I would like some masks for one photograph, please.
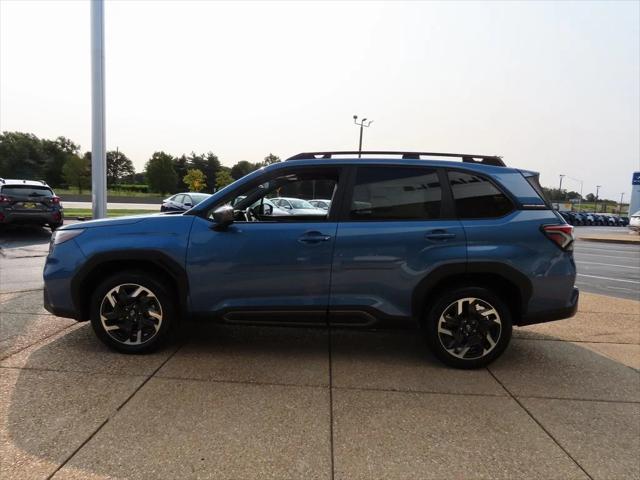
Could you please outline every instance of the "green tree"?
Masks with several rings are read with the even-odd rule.
[[[277,156],[271,153],[264,158],[264,160],[263,164],[265,165],[269,165],[280,162],[281,161],[280,157]]]
[[[176,173],[177,177],[176,184],[173,188],[177,191],[180,191],[186,189],[186,186],[183,181],[184,176],[186,176],[189,166],[189,162],[186,155],[182,154],[180,157],[172,158],[173,167]]]
[[[234,180],[230,173],[229,169],[225,168],[220,169],[216,175],[215,186],[216,184],[216,189],[220,189],[234,182]]]
[[[593,193],[590,193],[586,195],[586,201],[589,202],[594,202],[596,197],[595,196]]]
[[[108,151],[106,154],[106,160],[107,182],[108,187],[119,184],[120,183],[127,178],[132,178],[135,174],[135,169],[132,162],[123,152],[118,150],[114,151]]]
[[[252,163],[244,160],[235,164],[231,169],[230,173],[233,178],[237,180],[243,177],[249,173],[256,170],[262,166],[261,163]]]
[[[212,152],[208,152],[205,154],[196,155],[193,151],[187,159],[188,163],[188,168],[194,168],[203,172],[206,178],[207,185],[211,186],[215,185],[216,175],[221,167],[221,163],[216,155]]]
[[[200,192],[207,186],[205,174],[201,170],[197,169],[189,169],[187,173],[183,179],[184,183],[189,187],[189,191]]]
[[[153,154],[146,164],[146,178],[151,190],[164,194],[175,190],[178,179],[174,166],[174,157],[161,151]]]
[[[83,188],[88,188],[91,178],[90,162],[87,160],[86,156],[82,158],[76,155],[73,155],[67,159],[62,169],[62,175],[67,184],[71,186],[77,187],[79,195],[81,194]]]

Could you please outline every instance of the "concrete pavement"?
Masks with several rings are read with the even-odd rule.
[[[445,368],[430,355],[415,332],[364,332],[340,330],[273,328],[190,324],[172,344],[152,355],[123,355],[107,350],[94,336],[89,325],[53,317],[41,308],[41,291],[0,294],[0,478],[48,478],[65,479],[116,478],[165,479],[185,478],[370,479],[439,479],[448,478],[493,479],[632,479],[640,477],[640,302],[584,293],[577,318],[518,329],[506,354],[487,369],[462,371]]]

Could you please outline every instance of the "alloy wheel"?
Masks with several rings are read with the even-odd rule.
[[[141,345],[152,339],[158,332],[162,324],[163,314],[160,302],[151,290],[138,284],[129,283],[115,286],[104,295],[100,307],[100,321],[106,333],[117,342],[127,345]]]
[[[471,360],[481,358],[489,354],[496,346],[502,333],[502,323],[497,310],[487,301],[472,297],[458,299],[445,308],[438,321],[438,338],[441,344],[450,355],[463,360]]]

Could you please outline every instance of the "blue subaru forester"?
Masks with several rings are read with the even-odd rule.
[[[261,168],[221,190],[185,213],[147,215],[72,224],[55,231],[44,271],[44,306],[55,315],[90,321],[98,337],[112,348],[129,353],[148,351],[163,343],[180,319],[205,318],[233,324],[274,324],[377,328],[417,327],[422,330],[430,348],[446,364],[462,368],[482,367],[499,356],[508,345],[513,327],[572,317],[578,305],[572,229],[544,200],[536,172],[507,168],[498,156],[401,152],[349,152],[316,152],[296,155],[286,161]],[[327,213],[275,215],[269,198],[332,199]]]

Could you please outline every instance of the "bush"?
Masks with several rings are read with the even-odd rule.
[[[118,184],[120,185],[115,185],[111,188],[114,190],[126,192],[149,193],[149,186],[145,184]]]

